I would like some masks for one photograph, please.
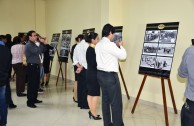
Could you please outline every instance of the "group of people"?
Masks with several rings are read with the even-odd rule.
[[[49,68],[50,62],[49,49],[53,49],[48,44],[47,38],[39,36],[35,31],[29,31],[26,36],[24,33],[23,33],[13,38],[13,42],[11,42],[11,35],[7,34],[6,36],[4,35],[0,35],[0,55],[1,53],[0,59],[1,63],[0,64],[0,126],[5,126],[7,122],[7,107],[11,108],[15,108],[17,107],[13,102],[11,95],[10,82],[11,78],[11,74],[12,66],[14,71],[16,75],[16,95],[19,97],[27,96],[27,106],[31,108],[36,108],[36,103],[42,103],[42,101],[37,99],[38,93],[39,90],[40,92],[40,86],[45,84],[44,83],[44,76],[46,76],[46,81],[45,86],[48,86],[49,74]],[[25,92],[25,88],[27,82],[27,95]],[[41,79],[43,81],[40,83]]]
[[[122,42],[113,43],[112,41],[114,38],[115,28],[110,24],[105,24],[102,30],[102,38],[99,42],[99,37],[97,33],[91,32],[85,35],[81,35],[81,34],[76,37],[77,44],[72,47],[71,55],[73,62],[75,74],[75,79],[76,81],[74,91],[75,92],[77,87],[77,94],[75,93],[73,99],[78,102],[78,106],[82,109],[89,109],[88,115],[90,119],[99,120],[102,118],[96,111],[99,98],[100,94],[100,87],[102,92],[102,110],[103,116],[104,126],[124,126],[122,115],[122,101],[120,84],[117,73],[118,73],[118,60],[125,60],[127,55],[122,43]]]
[[[124,126],[122,115],[122,100],[120,84],[117,73],[118,73],[118,61],[126,59],[127,55],[122,42],[113,43],[112,41],[114,37],[115,29],[111,24],[106,24],[102,30],[102,38],[99,42],[99,37],[97,33],[93,32],[89,33],[86,35],[79,35],[76,38],[77,43],[72,47],[71,56],[73,62],[75,74],[75,80],[73,101],[78,102],[78,106],[82,109],[89,109],[89,119],[100,120],[101,116],[96,111],[101,88],[102,96],[102,110],[104,126]],[[16,90],[17,96],[27,96],[27,106],[31,108],[36,108],[36,103],[42,103],[42,101],[37,99],[38,91],[40,87],[41,71],[44,69],[49,77],[49,49],[51,49],[46,38],[40,36],[34,31],[29,31],[26,36],[22,35],[18,36],[13,39],[13,45],[10,44],[11,39],[9,34],[5,36],[0,34],[0,83],[0,126],[6,126],[7,122],[7,107],[13,108],[17,107],[13,103],[11,96],[10,82],[11,74],[11,67],[13,64],[13,68],[16,73]],[[189,47],[184,53],[181,64],[178,70],[179,77],[180,76],[188,79],[187,86],[185,91],[186,101],[181,110],[181,126],[192,126],[194,123],[194,80],[194,69],[193,65],[194,59],[194,47]],[[26,78],[27,73],[27,94],[24,93]],[[48,78],[47,79],[46,85],[48,85]],[[46,61],[47,65],[43,65]],[[27,38],[27,41],[24,40]]]

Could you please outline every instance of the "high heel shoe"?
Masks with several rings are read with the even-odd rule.
[[[77,103],[78,101],[77,102],[73,96],[73,101]]]
[[[89,118],[92,119],[96,120],[100,120],[103,119],[99,116],[101,115],[94,116],[89,110],[88,115],[89,113]]]

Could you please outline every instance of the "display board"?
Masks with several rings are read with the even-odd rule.
[[[139,74],[145,74],[152,75],[156,76],[169,78],[171,70],[173,60],[175,49],[177,37],[178,32],[179,22],[170,22],[168,23],[161,23],[147,24],[146,30],[145,33],[144,42],[142,52],[139,69]]]
[[[62,36],[61,47],[59,55],[59,61],[64,62],[68,63],[66,62],[68,62],[68,58],[70,50],[71,42],[72,30],[63,30],[62,32]]]
[[[83,31],[83,35],[85,35],[91,32],[95,32],[95,28],[92,28],[88,29],[84,29]]]
[[[53,60],[55,53],[57,49],[58,41],[59,43],[60,33],[56,33],[52,35],[52,39],[50,45],[51,46],[54,48],[49,50],[49,54],[51,58],[51,60]]]
[[[116,42],[114,43],[122,41],[122,34],[123,26],[117,26],[113,28],[115,28],[114,39],[113,37],[113,42]]]

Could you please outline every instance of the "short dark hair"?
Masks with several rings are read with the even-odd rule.
[[[108,24],[104,25],[104,26],[102,30],[102,37],[105,37],[109,36],[110,32],[113,34],[115,33],[115,29],[111,24]]]
[[[9,34],[4,35],[6,36],[7,42],[11,42],[11,40],[12,36]]]
[[[29,36],[32,36],[32,33],[37,33],[33,30],[32,30],[28,32],[27,35],[27,40],[29,40]]]
[[[13,45],[21,43],[21,40],[19,36],[17,36],[13,38]]]
[[[6,39],[6,36],[4,35],[0,35],[0,39],[2,42],[2,39]]]
[[[98,35],[97,33],[93,32],[89,33],[86,35],[86,42],[91,43],[92,41],[92,39],[96,39]]]
[[[191,39],[192,45],[194,45],[194,39]]]
[[[79,34],[77,37],[77,39],[83,40],[84,39],[84,35],[83,34]]]

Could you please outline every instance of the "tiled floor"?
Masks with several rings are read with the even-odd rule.
[[[78,108],[75,102],[73,102],[72,95],[72,90],[73,84],[69,81],[67,84],[67,90],[64,89],[64,85],[60,80],[57,87],[55,85],[57,79],[51,78],[49,87],[45,88],[45,92],[43,94],[39,94],[39,99],[44,101],[42,102],[44,103],[36,105],[39,106],[35,109],[26,107],[26,97],[17,97],[15,93],[15,82],[12,82],[12,95],[14,102],[18,107],[15,109],[9,110],[8,117],[8,122],[7,126],[103,126],[102,120],[98,121],[94,120],[90,120],[88,116],[88,110],[83,110]],[[126,96],[123,96],[123,102],[124,120],[125,126],[165,126],[164,116],[163,109],[157,109],[156,107],[143,104],[144,103],[139,103],[134,114],[131,114],[131,110],[134,103],[133,100],[128,101]],[[169,120],[169,126],[180,126],[180,121],[179,114],[177,115],[171,112],[168,112]],[[98,112],[101,116],[101,102],[99,102]]]

